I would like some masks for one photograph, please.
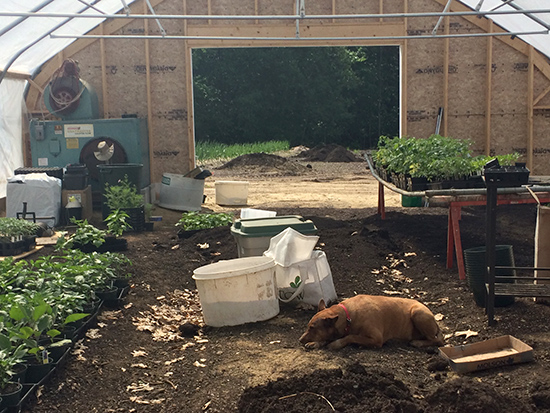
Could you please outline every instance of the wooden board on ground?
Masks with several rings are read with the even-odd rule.
[[[40,237],[36,239],[36,244],[44,246],[45,245],[54,245],[56,244],[58,239],[62,234],[61,232],[55,232],[53,236],[49,237]]]

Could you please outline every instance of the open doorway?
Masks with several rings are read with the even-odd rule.
[[[194,123],[196,141],[212,141],[230,144],[277,140],[286,140],[292,146],[299,145],[314,146],[321,143],[336,143],[352,149],[367,149],[375,147],[381,135],[399,136],[400,118],[400,46],[354,46],[346,47],[213,48],[192,50]]]

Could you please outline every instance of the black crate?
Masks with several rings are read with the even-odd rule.
[[[85,189],[88,185],[88,174],[66,173],[63,180],[63,188],[69,190],[81,190]]]
[[[45,173],[50,176],[63,180],[63,168],[59,167],[20,167],[15,170],[13,174],[17,175],[35,173]]]
[[[517,187],[528,184],[530,172],[529,169],[522,166],[501,166],[499,167],[487,168],[483,170],[483,178],[486,184],[491,184],[498,187]]]

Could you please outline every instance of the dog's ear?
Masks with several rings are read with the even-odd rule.
[[[321,299],[318,305],[318,311],[321,311],[325,309],[326,307],[324,300],[325,299]]]
[[[329,328],[335,325],[335,324],[338,319],[338,315],[333,315],[325,318],[323,318],[323,325],[325,328]]]

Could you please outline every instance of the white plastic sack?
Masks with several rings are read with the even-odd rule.
[[[276,277],[279,299],[284,302],[290,302],[297,303],[301,302],[316,306],[322,298],[327,303],[335,301],[337,297],[333,282],[332,274],[327,259],[326,254],[322,251],[317,250],[313,252],[310,259],[296,263],[288,267],[276,265]]]
[[[327,303],[337,299],[331,272],[326,255],[323,251],[313,251],[319,237],[304,235],[290,227],[270,239],[270,248],[263,255],[274,258],[276,265],[276,279],[279,297],[282,302],[287,302],[297,303],[302,302],[317,306],[322,298]]]
[[[27,212],[34,212],[38,222],[41,221],[52,227],[57,226],[59,223],[61,204],[62,180],[49,176],[45,173],[31,173],[18,175],[8,178],[7,184],[6,207],[6,217],[17,217],[17,213],[23,212],[23,202],[27,202]]]
[[[289,227],[270,239],[270,247],[264,253],[264,255],[273,258],[278,265],[286,267],[298,262],[310,259],[313,250],[319,238],[318,236],[314,236],[304,235],[290,227]]]

